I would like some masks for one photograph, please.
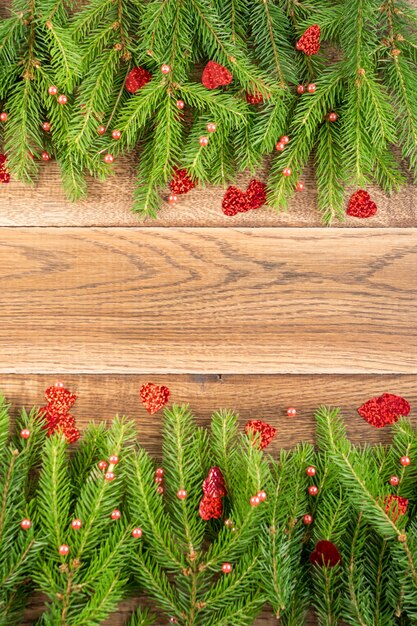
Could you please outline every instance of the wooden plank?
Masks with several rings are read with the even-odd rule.
[[[34,188],[14,181],[8,185],[0,185],[0,226],[135,226],[139,224],[144,227],[161,226],[241,226],[316,227],[322,225],[317,206],[316,192],[313,168],[306,168],[303,178],[306,187],[303,193],[297,194],[291,202],[288,212],[278,213],[273,209],[265,208],[228,218],[222,213],[221,202],[225,188],[217,187],[198,188],[181,198],[176,207],[164,202],[157,220],[145,219],[131,212],[132,198],[135,181],[135,160],[133,156],[121,159],[116,163],[113,176],[103,183],[90,181],[88,199],[74,204],[68,201],[62,191],[57,163],[42,164],[40,180]],[[408,227],[417,226],[416,188],[410,184],[390,199],[377,188],[369,189],[378,206],[378,213],[370,219],[364,220],[348,217],[345,223],[335,222],[334,227]],[[236,184],[245,190],[251,177],[248,172],[237,176]],[[266,179],[266,167],[256,175],[261,179]],[[166,199],[168,195],[167,189],[162,195]]]
[[[386,443],[390,437],[390,429],[374,429],[358,416],[356,409],[369,398],[387,392],[402,395],[417,409],[417,375],[323,375],[319,376],[297,375],[152,375],[148,376],[124,375],[34,375],[26,376],[9,374],[0,376],[0,390],[12,404],[14,416],[21,407],[42,406],[44,399],[44,390],[58,379],[64,381],[66,386],[77,394],[78,398],[71,412],[76,418],[78,426],[83,429],[88,422],[104,420],[108,422],[117,414],[128,416],[137,423],[139,440],[154,456],[161,453],[161,413],[150,417],[139,400],[139,387],[148,380],[168,386],[171,392],[171,401],[178,404],[189,403],[200,424],[208,426],[212,411],[221,408],[230,408],[239,413],[242,425],[250,418],[263,419],[277,427],[278,433],[270,448],[273,454],[281,448],[288,448],[303,440],[314,441],[314,412],[320,405],[339,406],[346,420],[349,435],[355,443]],[[298,408],[296,418],[287,418],[286,409],[290,406]],[[417,420],[417,412],[413,411],[412,418]]]
[[[194,373],[416,373],[416,231],[412,229],[351,230],[309,229],[88,229],[49,228],[43,229],[0,229],[0,373],[40,373]]]

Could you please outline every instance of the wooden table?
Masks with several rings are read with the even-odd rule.
[[[195,189],[174,207],[164,206],[157,221],[143,221],[130,213],[133,163],[128,159],[117,165],[114,178],[104,184],[92,183],[90,199],[72,206],[62,196],[54,163],[45,166],[37,189],[28,189],[15,182],[0,187],[0,387],[15,407],[42,404],[44,389],[58,378],[79,395],[73,412],[81,426],[93,419],[111,419],[117,411],[138,421],[142,440],[156,455],[159,451],[160,417],[149,417],[138,400],[138,387],[148,380],[169,385],[174,402],[188,402],[204,424],[214,409],[228,406],[239,411],[242,421],[253,417],[263,418],[278,427],[279,434],[271,450],[290,446],[302,439],[313,439],[313,411],[320,403],[342,406],[354,441],[386,441],[390,433],[370,428],[356,413],[356,408],[371,396],[387,391],[404,395],[417,408],[416,251],[417,202],[415,188],[410,186],[389,200],[377,190],[371,192],[379,207],[376,217],[362,221],[351,218],[331,229],[320,226],[311,174],[307,174],[305,191],[298,195],[287,214],[278,215],[267,209],[227,218],[221,213],[221,189]],[[129,601],[106,624],[122,625],[133,604]],[[28,625],[40,613],[40,598],[28,612]],[[287,406],[297,406],[297,417],[289,419],[285,414]],[[266,614],[257,623],[270,625],[275,621]],[[244,188],[248,180],[242,177],[239,182]]]

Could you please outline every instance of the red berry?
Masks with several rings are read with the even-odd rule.
[[[199,144],[202,146],[207,146],[209,142],[209,141],[208,137],[204,136],[203,136],[199,138]]]
[[[25,530],[25,531],[30,529],[32,524],[30,520],[26,518],[25,518],[21,521],[20,525],[23,530]]]
[[[182,100],[180,99],[176,101],[176,104],[177,108],[181,110],[184,109],[185,106],[185,102]]]
[[[51,129],[51,124],[48,122],[43,122],[42,124],[42,128],[45,132],[49,132]]]
[[[133,529],[131,534],[132,534],[133,537],[137,539],[137,538],[141,538],[142,534],[142,529],[137,527]]]
[[[222,572],[226,574],[231,573],[233,568],[231,564],[229,563],[223,563],[222,568]]]
[[[81,520],[77,518],[73,520],[72,519],[71,525],[74,530],[78,530],[81,528],[82,524]]]
[[[298,182],[297,183],[295,189],[296,192],[300,192],[303,191],[304,187],[304,183],[300,181]]]
[[[287,177],[291,176],[292,172],[291,168],[287,167],[285,168],[284,168],[282,172],[285,177]]]
[[[265,491],[261,491],[257,493],[257,496],[261,502],[265,501],[267,499],[267,495]]]
[[[49,87],[48,90],[49,95],[55,96],[58,92],[58,90],[56,86],[53,85]]]
[[[398,486],[399,482],[399,478],[396,476],[392,476],[389,481],[392,486]]]
[[[62,94],[58,96],[57,101],[59,104],[64,105],[67,103],[68,99],[66,95],[64,94]]]
[[[112,133],[112,138],[116,140],[119,140],[121,136],[121,131],[119,130],[113,130]]]
[[[410,457],[406,456],[402,456],[400,460],[401,465],[405,466],[409,466],[411,462],[411,461]]]
[[[44,151],[41,154],[41,156],[42,160],[46,161],[46,162],[50,160],[51,157],[50,156],[48,152]]]
[[[114,158],[112,154],[106,154],[104,157],[104,162],[108,164],[111,164],[114,160]]]
[[[281,151],[285,149],[285,144],[282,142],[280,141],[276,143],[275,147],[277,151]]]
[[[214,123],[208,123],[206,127],[208,132],[215,132],[217,128],[216,124]]]
[[[287,410],[287,415],[290,417],[295,417],[297,413],[297,412],[296,408],[292,407],[289,407]]]
[[[307,87],[307,91],[310,93],[315,93],[316,89],[316,84],[312,83],[309,83]]]
[[[284,143],[285,145],[289,143],[290,140],[288,136],[283,136],[280,138],[280,142]]]
[[[178,623],[177,619],[174,617],[170,617],[169,620],[170,623],[174,624]]]
[[[24,439],[28,439],[30,436],[30,431],[27,429],[22,429],[20,432],[20,436]]]
[[[316,475],[316,468],[312,466],[308,466],[306,470],[306,474],[311,477]]]
[[[160,486],[157,487],[157,493],[161,495],[164,493],[164,487],[160,485]]]
[[[168,203],[173,204],[177,203],[178,199],[178,196],[175,194],[170,193],[168,197]]]
[[[328,118],[330,122],[334,122],[338,119],[338,115],[336,113],[332,112],[331,112],[328,117]]]
[[[103,471],[107,469],[108,465],[107,461],[101,460],[98,464],[99,469]]]
[[[154,482],[158,484],[162,484],[164,479],[163,478],[162,476],[156,476],[154,480]]]
[[[115,465],[119,463],[119,457],[116,455],[111,455],[109,458],[109,460],[110,464]]]
[[[105,477],[105,480],[111,482],[109,481],[113,481],[115,478],[115,474],[112,472],[107,472],[104,477]]]
[[[312,523],[313,519],[311,515],[307,514],[303,516],[303,523],[306,525],[310,525]]]
[[[69,553],[70,549],[68,545],[64,544],[62,544],[59,548],[59,553],[61,556],[65,556]]]
[[[121,516],[121,514],[120,510],[116,509],[112,511],[111,515],[111,519],[115,520],[119,520]]]
[[[54,384],[54,387],[57,388],[64,388],[64,383],[60,381],[56,381]]]
[[[250,499],[250,503],[252,507],[255,507],[259,505],[261,501],[260,498],[256,495],[257,496],[252,496]]]
[[[296,87],[296,89],[297,93],[301,95],[302,94],[305,92],[305,88],[304,85],[300,84]]]
[[[100,135],[104,135],[106,131],[106,127],[104,125],[100,125],[97,129],[97,133]]]
[[[6,122],[8,118],[8,114],[6,112],[2,112],[1,114],[0,112],[0,121],[2,122]]]
[[[187,491],[183,489],[181,489],[177,491],[177,497],[182,500],[186,500],[185,499],[187,496]]]
[[[316,496],[318,493],[318,487],[314,485],[313,485],[309,487],[308,490],[309,495],[314,496]]]
[[[167,64],[163,64],[161,67],[161,71],[163,74],[167,74],[170,73],[171,69],[169,65]]]
[[[164,471],[163,468],[159,467],[161,468],[157,468],[155,471],[156,476],[162,477],[164,475]]]

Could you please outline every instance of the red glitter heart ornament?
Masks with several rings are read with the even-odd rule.
[[[266,183],[253,179],[249,184],[246,193],[247,201],[250,209],[258,209],[266,203]]]
[[[369,193],[364,190],[360,189],[353,193],[350,198],[348,204],[347,211],[347,215],[360,218],[367,218],[372,216],[376,214],[377,210],[377,206],[375,202],[371,200]]]
[[[52,414],[63,415],[61,414],[66,414],[76,401],[77,395],[64,388],[61,383],[50,387],[45,390],[45,397],[48,402],[47,410]]]
[[[194,182],[188,173],[186,169],[180,169],[175,167],[172,180],[170,182],[170,189],[173,194],[179,195],[188,193],[192,189],[197,186],[197,181]]]
[[[213,519],[218,519],[222,517],[223,511],[223,506],[222,499],[218,497],[212,497],[204,495],[200,502],[199,509],[199,514],[202,519],[206,521]]]
[[[233,216],[240,212],[245,212],[249,209],[247,197],[245,193],[233,185],[228,187],[223,198],[222,205],[222,209],[224,214],[228,216]]]
[[[337,547],[331,542],[327,540],[320,540],[316,545],[314,551],[310,555],[310,562],[317,565],[322,566],[333,567],[342,561],[341,555]]]
[[[79,439],[80,433],[75,424],[75,418],[67,412],[76,400],[77,396],[64,387],[61,382],[46,389],[45,393],[45,397],[48,402],[46,406],[40,408],[38,415],[46,421],[44,427],[47,431],[49,436],[56,432],[62,432],[69,443],[73,443]]]
[[[217,466],[213,466],[209,471],[207,477],[203,482],[202,488],[205,495],[214,498],[224,498],[227,494],[225,480],[220,468]]]
[[[152,74],[148,72],[145,68],[139,67],[134,67],[129,73],[126,78],[125,84],[125,88],[131,93],[135,93],[142,87],[152,80]]]
[[[313,55],[318,53],[320,49],[320,25],[314,24],[306,29],[306,30],[297,42],[296,45],[296,49],[304,52],[307,56]]]
[[[389,393],[385,393],[378,397],[373,397],[357,409],[360,416],[373,426],[377,428],[381,428],[395,422],[402,416],[407,416],[410,412],[411,408],[409,403],[402,397]]]
[[[261,420],[250,420],[245,424],[245,430],[246,434],[250,433],[260,435],[254,439],[259,443],[260,449],[264,449],[272,441],[276,434],[277,429],[272,426]]]
[[[165,386],[159,386],[150,382],[143,385],[140,390],[140,397],[142,402],[149,414],[154,414],[166,405],[170,396],[170,390]]]
[[[203,71],[202,78],[202,84],[208,89],[214,89],[220,86],[225,86],[231,83],[233,79],[231,72],[224,66],[213,61],[209,61],[205,67]]]
[[[392,494],[385,498],[384,502],[385,506],[385,511],[395,523],[400,515],[405,515],[407,511],[408,505],[408,499]]]

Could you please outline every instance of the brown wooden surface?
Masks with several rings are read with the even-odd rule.
[[[72,229],[0,229],[0,285],[2,301],[0,312],[0,372],[33,373],[63,372],[116,373],[188,373],[416,373],[416,230],[228,229]]]

